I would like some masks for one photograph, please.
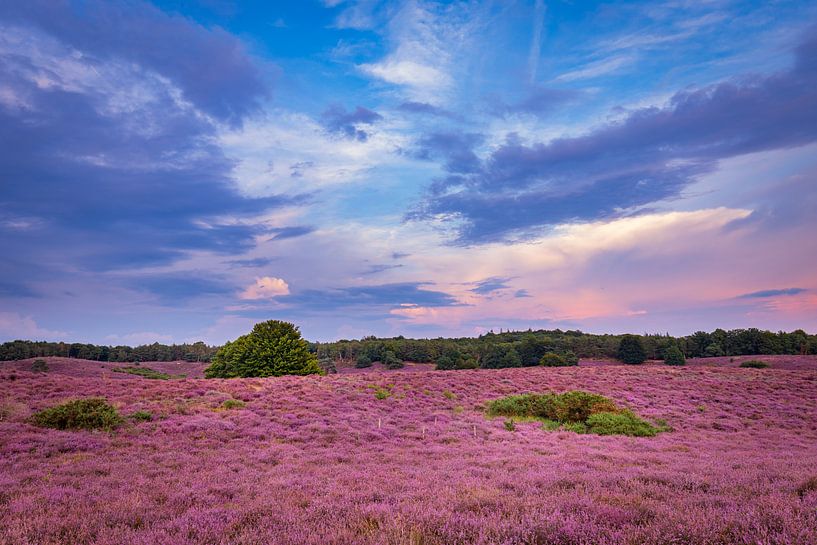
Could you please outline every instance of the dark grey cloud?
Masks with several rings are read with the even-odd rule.
[[[237,125],[248,115],[257,110],[259,103],[269,92],[256,63],[249,57],[245,48],[236,37],[220,29],[208,29],[182,16],[168,14],[146,2],[106,0],[25,0],[0,3],[0,20],[12,24],[36,27],[74,49],[95,60],[124,60],[156,72],[172,81],[182,92],[185,98],[205,112],[220,120]]]
[[[548,115],[560,107],[577,98],[580,93],[574,90],[546,88],[539,87],[532,90],[518,101],[507,103],[498,97],[492,97],[489,101],[489,110],[495,115],[504,117],[510,114],[529,114],[541,117]]]
[[[431,284],[414,282],[348,287],[328,290],[305,290],[301,292],[275,298],[278,302],[290,304],[301,310],[317,310],[334,309],[350,307],[373,307],[396,308],[406,305],[413,305],[425,307],[442,307],[459,305],[454,297],[446,293],[422,288]]]
[[[265,266],[273,262],[274,258],[261,257],[261,258],[240,259],[234,260],[230,260],[223,262],[231,267],[248,268],[256,268]]]
[[[236,191],[232,174],[234,165],[216,144],[217,128],[201,111],[233,123],[253,109],[251,72],[235,41],[139,3],[48,3],[49,11],[44,3],[5,3],[0,10],[0,26],[11,24],[31,42],[24,48],[0,52],[0,83],[15,100],[0,102],[0,206],[34,222],[33,227],[0,225],[0,249],[17,260],[5,280],[26,279],[32,270],[69,271],[79,269],[95,271],[165,265],[197,249],[227,255],[240,254],[254,246],[254,237],[267,231],[264,225],[221,223],[217,218],[251,216],[272,208],[304,202],[304,197],[245,198]],[[122,29],[120,38],[104,27],[96,38],[88,21]],[[200,71],[201,58],[215,63],[215,70]],[[176,89],[167,79],[183,89],[189,102],[179,102]],[[72,58],[72,71],[62,72],[61,58]],[[234,87],[233,77],[247,85],[244,91]],[[100,80],[74,80],[97,74]],[[164,70],[177,72],[176,78],[164,75]],[[284,230],[279,234],[294,237],[297,233]],[[184,42],[171,41],[175,31]],[[52,84],[40,85],[43,76]]]
[[[786,288],[784,289],[775,289],[763,290],[745,294],[739,296],[739,298],[751,299],[758,298],[769,298],[783,296],[791,296],[800,294],[809,290],[802,288]]]
[[[371,275],[375,274],[389,270],[403,267],[403,264],[393,264],[389,265],[383,264],[375,264],[377,265],[372,265],[366,270],[359,274],[366,275]]]
[[[528,298],[532,297],[527,290],[523,289],[520,289],[515,291],[514,296],[516,298]]]
[[[362,142],[368,139],[369,133],[360,126],[371,125],[382,119],[381,115],[371,110],[358,106],[354,111],[348,112],[342,105],[332,105],[321,115],[321,123],[327,132],[347,138],[354,139]]]
[[[126,285],[133,289],[144,292],[156,297],[162,305],[174,305],[184,303],[197,297],[217,295],[226,295],[237,291],[234,286],[220,279],[204,276],[197,273],[175,273],[163,275],[146,275],[126,281]]]
[[[696,90],[682,91],[673,96],[668,106],[638,109],[620,120],[579,137],[557,139],[545,144],[524,145],[513,136],[481,164],[476,157],[467,162],[469,169],[451,168],[451,157],[441,153],[444,167],[455,174],[435,181],[425,200],[407,216],[411,219],[449,218],[458,222],[460,245],[513,239],[540,232],[545,227],[567,221],[585,221],[619,216],[635,208],[676,196],[700,175],[715,169],[719,160],[747,153],[795,147],[817,141],[817,32],[813,31],[796,50],[793,68],[767,76],[752,75]]]
[[[286,227],[267,229],[266,232],[274,234],[274,240],[280,240],[294,238],[307,235],[315,231],[315,228],[311,226],[289,226]]]
[[[455,132],[437,132],[426,135],[417,142],[417,147],[413,154],[417,158],[427,160],[443,159],[445,171],[455,174],[468,174],[480,172],[482,165],[474,151],[475,147],[482,143],[484,139],[483,135],[472,133]]]
[[[482,295],[486,295],[500,290],[507,289],[510,287],[507,283],[512,279],[509,278],[495,277],[491,277],[474,283],[475,287],[469,291]]]
[[[461,120],[460,116],[454,113],[431,104],[422,102],[409,101],[401,103],[398,107],[398,110],[413,114],[417,114],[428,115],[456,120]]]

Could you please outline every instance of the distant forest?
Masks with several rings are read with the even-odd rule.
[[[433,363],[441,369],[513,367],[537,365],[544,354],[550,353],[574,355],[581,358],[616,358],[622,335],[601,335],[555,329],[489,333],[476,337],[424,339],[366,337],[360,340],[341,340],[330,343],[310,343],[310,349],[324,363],[354,363],[361,367],[378,360],[399,367],[402,361]],[[817,335],[810,335],[801,330],[777,333],[751,328],[726,331],[718,329],[710,333],[700,331],[683,337],[655,334],[638,335],[648,359],[663,359],[667,348],[677,346],[686,357],[709,357],[766,354],[817,354]],[[199,342],[191,344],[165,345],[157,343],[135,347],[56,342],[38,342],[17,340],[0,344],[0,361],[52,356],[118,362],[165,361],[179,360],[209,362],[219,347]]]

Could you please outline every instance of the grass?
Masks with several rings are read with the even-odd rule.
[[[129,366],[127,367],[115,367],[111,369],[116,372],[136,375],[147,379],[166,380],[174,378],[184,378],[182,377],[177,377],[145,367],[133,367]]]
[[[130,414],[129,417],[131,419],[138,422],[148,422],[153,420],[153,417],[151,413],[147,411],[139,410],[141,411],[136,411]]]
[[[561,429],[578,433],[591,433],[599,435],[622,435],[642,437],[651,437],[669,428],[654,426],[628,410],[620,408],[610,399],[600,395],[581,391],[571,391],[560,394],[529,394],[508,396],[488,402],[486,413],[490,417],[503,416],[518,420],[536,420],[542,422],[542,428],[549,431]]]
[[[761,369],[770,367],[768,363],[758,360],[748,360],[741,363],[738,367],[744,368]]]
[[[221,405],[222,408],[227,410],[244,408],[247,405],[244,401],[236,399],[229,399],[224,401]]]
[[[77,430],[81,429],[90,430],[100,429],[110,431],[124,422],[123,418],[119,415],[118,411],[103,398],[84,398],[71,401],[45,409],[34,414],[30,420],[35,426],[66,430]]]

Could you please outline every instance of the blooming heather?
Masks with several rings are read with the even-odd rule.
[[[298,377],[157,381],[109,371],[97,362],[49,360],[50,373],[30,373],[30,362],[0,363],[0,541],[3,545],[122,544],[199,545],[456,544],[747,544],[814,545],[817,537],[817,461],[817,357],[801,357],[794,369],[739,369],[734,361],[715,368],[693,362],[687,367],[609,365],[444,372],[378,372]],[[651,421],[666,420],[674,430],[651,437],[598,436],[543,430],[539,423],[516,422],[511,432],[501,420],[484,417],[486,402],[510,394],[577,389],[601,394]],[[124,416],[144,410],[154,416],[151,421],[132,420],[113,433],[40,429],[26,423],[33,412],[77,396],[107,398]],[[224,410],[227,400],[241,400],[245,406]],[[149,363],[152,368],[178,374],[180,369]]]

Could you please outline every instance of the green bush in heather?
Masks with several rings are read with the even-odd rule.
[[[487,415],[491,417],[500,416],[513,419],[526,420],[537,420],[542,422],[542,428],[549,431],[560,429],[581,433],[592,433],[602,435],[624,435],[644,437],[653,436],[664,429],[656,427],[640,418],[628,410],[620,408],[611,400],[601,395],[580,391],[571,391],[560,394],[529,394],[509,396],[491,401],[487,405]]]
[[[67,402],[35,413],[31,418],[31,422],[37,426],[65,430],[76,430],[81,429],[92,430],[96,429],[111,430],[124,422],[123,418],[119,415],[118,411],[103,398],[84,398]]]
[[[761,369],[770,367],[768,363],[758,360],[748,360],[741,363],[739,367],[744,368]]]
[[[686,364],[685,358],[683,354],[677,346],[673,345],[665,351],[664,364],[672,366],[682,366]]]
[[[127,367],[113,367],[112,370],[114,372],[130,374],[149,379],[162,380],[168,380],[174,377],[170,375],[147,367],[125,366]]]
[[[205,371],[205,378],[263,377],[289,375],[323,374],[316,356],[309,351],[308,344],[302,337],[297,327],[290,323],[275,320],[271,320],[254,325],[252,332],[224,345],[214,356],[211,364]]]
[[[49,368],[46,361],[42,359],[37,359],[32,362],[31,371],[37,373],[45,373],[49,371]]]

